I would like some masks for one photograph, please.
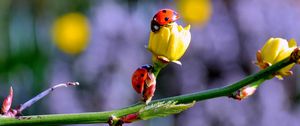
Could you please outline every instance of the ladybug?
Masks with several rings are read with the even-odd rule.
[[[136,92],[140,94],[143,93],[145,86],[149,85],[145,83],[148,83],[153,79],[151,75],[153,70],[153,67],[154,66],[146,64],[148,65],[144,65],[140,67],[133,73],[132,78],[132,86],[135,90]]]
[[[167,25],[179,19],[180,18],[178,13],[171,9],[162,9],[158,11],[154,16],[151,22],[151,30],[154,32],[156,32],[161,28],[159,27]]]

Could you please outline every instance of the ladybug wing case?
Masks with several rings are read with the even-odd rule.
[[[146,78],[147,80],[148,74],[147,70],[143,69],[137,69],[134,73],[132,77],[132,85],[136,92],[140,94],[142,93],[144,89],[145,82]]]

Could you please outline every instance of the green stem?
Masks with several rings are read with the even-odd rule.
[[[102,112],[81,113],[75,114],[59,114],[45,115],[27,116],[23,116],[18,119],[12,118],[4,118],[0,117],[0,126],[11,125],[32,125],[30,126],[37,125],[43,125],[66,124],[79,124],[102,123],[106,123],[109,117],[112,115],[119,117],[125,115],[137,112],[146,105],[143,104],[137,104],[121,109],[112,111]],[[204,100],[218,97],[227,96],[241,88],[252,83],[267,77],[273,74],[273,73],[290,64],[294,62],[287,58],[255,74],[249,76],[239,81],[225,87],[212,89],[199,92],[188,94],[172,97],[152,101],[150,104],[157,102],[168,101],[172,100],[177,101],[179,103],[189,103],[195,101],[200,101]]]
[[[160,67],[154,67],[154,71],[153,72],[155,76],[156,77],[157,77],[159,73],[162,68]]]
[[[261,84],[267,80],[269,79],[261,78],[263,79],[257,80],[259,81],[254,82],[249,86],[251,87],[258,88]]]

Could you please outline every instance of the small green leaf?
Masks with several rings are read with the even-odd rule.
[[[164,117],[172,114],[176,114],[181,112],[191,107],[195,104],[195,101],[191,102],[193,103],[183,104],[177,104],[176,105],[177,101],[170,101],[166,102],[160,102],[156,103],[146,106],[139,111],[139,115],[142,120],[146,120],[157,117]]]

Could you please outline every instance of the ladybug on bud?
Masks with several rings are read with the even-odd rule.
[[[153,72],[154,67],[151,65],[144,65],[140,67],[133,73],[132,78],[132,86],[134,89],[138,94],[142,94],[143,98],[143,101],[147,104],[149,103],[154,95],[155,90],[156,86],[156,78]]]
[[[151,29],[154,33],[155,32],[159,31],[160,27],[163,26],[167,25],[173,22],[174,22],[180,18],[178,13],[171,9],[162,9],[158,11],[154,16],[151,22]]]

